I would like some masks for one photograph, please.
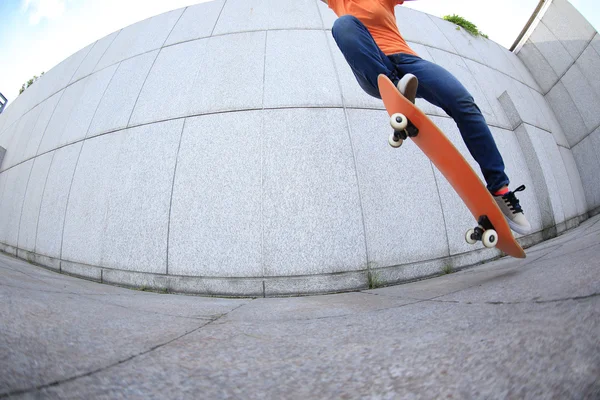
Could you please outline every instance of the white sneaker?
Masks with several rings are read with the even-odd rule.
[[[405,74],[400,80],[397,85],[397,87],[401,94],[414,104],[418,87],[418,81],[417,77],[412,74]]]
[[[516,232],[523,235],[527,234],[531,232],[531,226],[529,222],[525,217],[523,211],[515,194],[517,192],[525,190],[525,186],[523,185],[512,191],[510,191],[503,195],[493,196],[500,209],[503,213],[511,229]]]

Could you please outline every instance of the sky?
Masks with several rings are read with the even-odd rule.
[[[50,69],[75,52],[112,32],[152,16],[208,0],[0,0],[0,53],[2,57],[0,64],[0,91],[10,102],[17,97],[21,85],[34,76]],[[491,39],[509,49],[536,7],[538,0],[506,0],[500,1],[464,0],[418,0],[407,2],[403,5],[440,17],[450,14],[457,14],[472,22]],[[569,0],[599,31],[600,27],[600,0]]]

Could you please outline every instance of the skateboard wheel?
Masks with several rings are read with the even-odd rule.
[[[407,119],[403,114],[399,113],[394,113],[390,118],[390,123],[392,127],[395,131],[403,131],[407,128],[408,124],[408,120]]]
[[[472,245],[476,244],[477,240],[472,238],[472,236],[475,232],[474,229],[469,229],[466,233],[465,238],[466,242],[471,245]]]
[[[388,141],[391,147],[397,148],[399,147],[403,144],[403,140],[399,138],[398,139],[397,141],[395,138],[395,133],[391,133],[389,136]]]
[[[484,246],[488,248],[492,248],[496,246],[498,240],[498,236],[496,231],[492,229],[491,229],[484,231],[482,238],[482,242]]]

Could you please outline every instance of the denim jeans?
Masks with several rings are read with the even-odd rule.
[[[443,109],[456,123],[468,150],[479,165],[486,181],[488,190],[493,193],[509,183],[502,158],[486,122],[473,98],[464,86],[449,72],[442,67],[414,55],[401,53],[387,56],[382,52],[365,26],[355,17],[347,15],[337,19],[332,28],[333,37],[351,68],[359,84],[364,91],[373,97],[380,98],[377,81],[378,74],[385,74],[396,84],[402,76],[408,73],[415,75],[419,81],[417,96]]]

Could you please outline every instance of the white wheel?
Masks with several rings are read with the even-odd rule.
[[[403,114],[399,113],[394,113],[390,118],[390,123],[392,127],[395,131],[402,131],[406,129],[408,124],[408,120],[407,119]]]
[[[391,147],[397,148],[399,147],[403,144],[403,140],[402,139],[398,139],[398,141],[395,141],[394,138],[394,133],[391,133],[389,136],[388,141]]]
[[[469,229],[466,233],[465,238],[466,242],[471,245],[472,245],[476,244],[477,240],[472,239],[471,236],[471,235],[475,233],[474,229]]]
[[[488,248],[492,248],[496,246],[497,245],[498,237],[497,233],[494,229],[490,229],[485,231],[482,237],[482,241],[484,246]]]

